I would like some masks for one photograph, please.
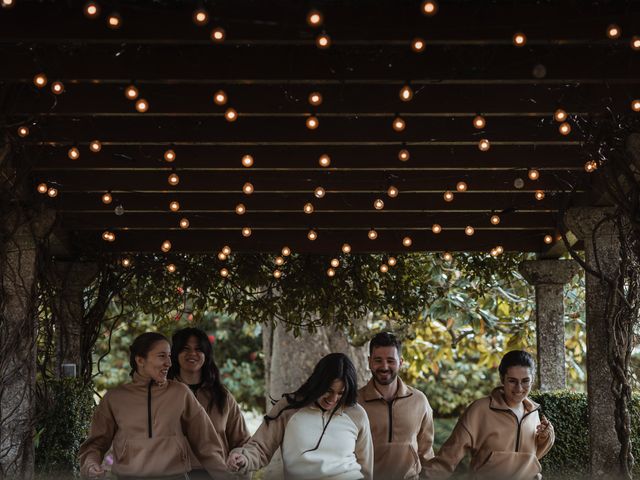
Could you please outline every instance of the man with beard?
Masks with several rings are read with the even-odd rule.
[[[406,385],[398,376],[398,371],[403,364],[401,342],[390,332],[381,332],[373,337],[370,343],[369,367],[372,374],[371,380],[358,391],[358,401],[364,408],[368,414],[374,447],[374,480],[391,480],[418,479],[423,468],[427,461],[434,456],[432,445],[434,432],[433,421],[433,412],[425,395],[416,389]]]

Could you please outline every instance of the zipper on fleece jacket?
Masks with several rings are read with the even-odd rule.
[[[490,406],[489,409],[497,411],[503,411],[512,416],[516,419],[517,427],[517,433],[515,451],[516,453],[519,452],[520,440],[521,424],[527,416],[539,410],[538,408],[535,409],[529,412],[527,412],[523,415],[522,420],[518,420],[517,415],[510,409],[495,408]]]
[[[153,384],[153,380],[151,380],[148,386],[148,396],[147,400],[148,414],[148,437],[152,439],[152,424],[151,403],[151,389]]]
[[[388,406],[389,420],[389,429],[388,442],[392,444],[393,424],[393,400],[390,402],[386,402]]]

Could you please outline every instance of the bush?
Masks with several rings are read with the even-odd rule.
[[[52,474],[62,476],[71,474],[75,476],[79,475],[78,454],[79,447],[86,437],[89,429],[94,405],[92,388],[83,384],[79,378],[65,378],[57,380],[49,380],[38,385],[39,397],[37,403],[37,416],[35,446],[35,458],[36,470],[49,478]]]

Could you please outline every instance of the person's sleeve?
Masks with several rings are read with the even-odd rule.
[[[104,455],[110,447],[117,430],[117,426],[109,405],[108,393],[102,400],[94,412],[88,437],[79,448],[79,454],[80,472],[82,476],[88,476],[88,471],[91,466],[100,466],[102,462]]]
[[[266,466],[282,443],[284,436],[286,425],[291,415],[289,411],[285,411],[275,419],[267,421],[266,418],[252,437],[241,447],[233,449],[230,453],[240,453],[247,458],[247,464],[239,472],[244,473],[257,470]],[[268,416],[274,418],[287,404],[284,398],[277,403],[269,413]]]
[[[465,426],[464,415],[459,420],[451,434],[435,456],[426,462],[423,469],[422,477],[428,479],[444,479],[449,477],[466,454],[473,446],[473,439],[469,431]]]
[[[374,449],[368,416],[365,411],[361,408],[362,417],[359,426],[358,436],[356,440],[355,452],[356,460],[360,465],[364,480],[370,480],[373,478],[374,456]]]
[[[210,419],[203,407],[191,392],[185,392],[185,405],[181,419],[183,429],[193,452],[202,465],[213,478],[223,478],[230,475],[227,468],[224,455],[223,444]]]
[[[228,412],[227,423],[225,429],[225,433],[230,450],[241,446],[248,442],[251,437],[245,422],[242,412],[238,404],[234,398],[230,393],[227,393],[227,404]]]
[[[536,455],[538,459],[540,459],[547,454],[552,447],[555,441],[555,433],[553,425],[549,422],[549,436],[545,438],[540,437],[539,435],[536,435]]]
[[[421,465],[421,472],[423,472],[426,464],[430,459],[434,457],[433,445],[434,433],[433,410],[425,397],[426,405],[426,410],[423,416],[420,429],[417,435],[418,454]]]

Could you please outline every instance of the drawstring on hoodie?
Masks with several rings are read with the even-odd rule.
[[[148,437],[152,439],[152,425],[151,404],[151,389],[154,382],[151,380],[148,385]]]

